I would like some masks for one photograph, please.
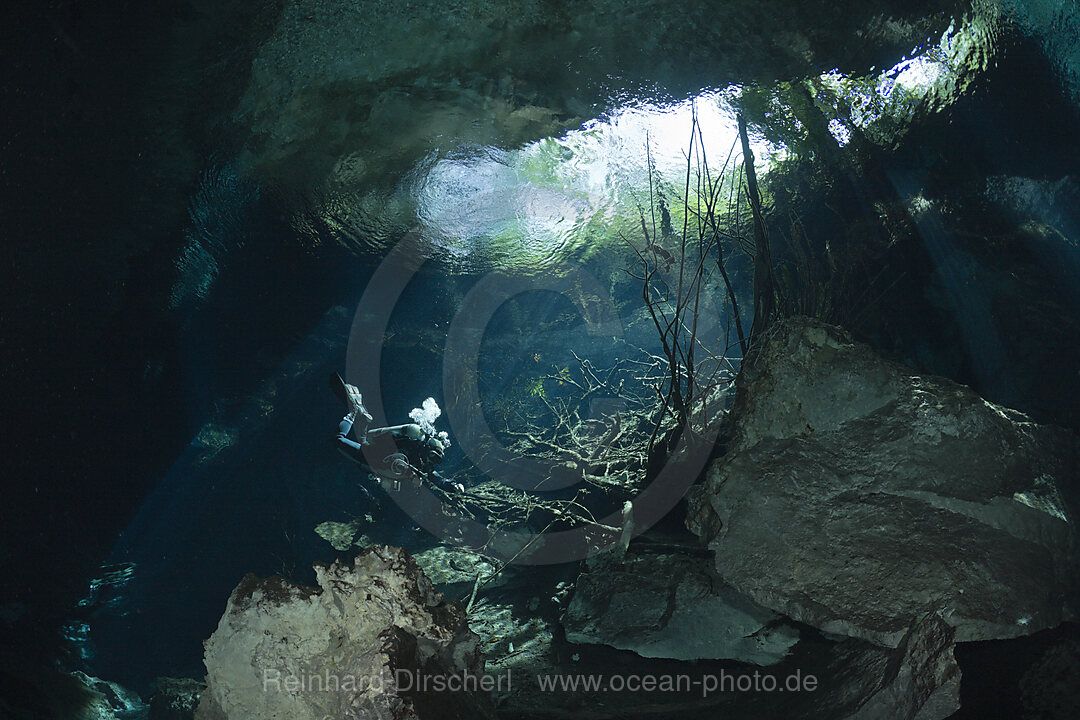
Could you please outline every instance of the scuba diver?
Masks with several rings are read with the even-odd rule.
[[[373,418],[363,405],[361,394],[356,386],[346,383],[336,372],[331,379],[335,392],[346,404],[347,412],[340,422],[336,440],[338,448],[344,455],[374,476],[380,484],[389,483],[392,488],[397,489],[402,478],[418,482],[425,479],[442,490],[450,492],[464,492],[464,486],[438,474],[434,467],[442,462],[449,441],[445,433],[436,434],[430,423],[438,413],[437,405],[430,401],[435,412],[428,415],[431,419],[422,424],[413,423],[373,429],[367,428]],[[348,436],[355,426],[359,443]],[[430,410],[425,402],[424,410]]]

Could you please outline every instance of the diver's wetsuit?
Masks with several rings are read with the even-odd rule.
[[[358,427],[359,443],[349,437],[356,419],[354,413],[349,413],[340,421],[337,437],[337,444],[342,453],[379,479],[397,480],[410,478],[421,479],[417,472],[443,490],[454,492],[461,489],[458,484],[438,474],[433,467],[442,460],[442,448],[437,439],[429,437],[416,423],[383,428],[369,429],[365,425],[370,420],[361,413],[360,418],[362,426]],[[377,467],[372,467],[371,462],[377,463]]]

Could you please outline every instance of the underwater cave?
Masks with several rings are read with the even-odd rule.
[[[53,0],[5,10],[0,158],[3,265],[0,357],[8,417],[0,558],[0,719],[74,720],[770,718],[1077,718],[1080,704],[1080,8],[1063,0],[685,0],[459,0],[172,0],[166,3]]]

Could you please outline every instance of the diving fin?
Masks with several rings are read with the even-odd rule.
[[[351,407],[351,403],[345,382],[337,372],[332,372],[330,379],[331,388],[335,395],[347,406]]]
[[[332,389],[347,407],[350,414],[354,416],[358,415],[368,422],[372,421],[372,417],[363,404],[362,396],[357,387],[346,383],[336,371],[330,379]]]

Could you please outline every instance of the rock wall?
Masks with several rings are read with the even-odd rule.
[[[446,605],[412,559],[401,549],[375,545],[349,565],[315,566],[319,589],[298,586],[278,577],[259,579],[249,574],[233,592],[219,627],[204,645],[208,684],[195,716],[200,720],[322,720],[326,718],[492,718],[490,696],[478,686],[485,666],[476,635],[468,629],[463,612],[456,605]],[[452,678],[477,683],[474,691],[455,691]]]
[[[916,620],[935,610],[955,629],[957,642],[1015,637],[1051,627],[1076,616],[1076,506],[1070,499],[1077,476],[1078,439],[1070,432],[1035,424],[1017,412],[987,402],[964,387],[940,378],[916,376],[903,366],[887,362],[837,328],[804,318],[779,322],[762,338],[742,369],[733,410],[733,437],[729,452],[709,469],[706,482],[691,493],[688,526],[714,549],[718,574],[727,582],[763,606],[820,629],[895,647]]]

